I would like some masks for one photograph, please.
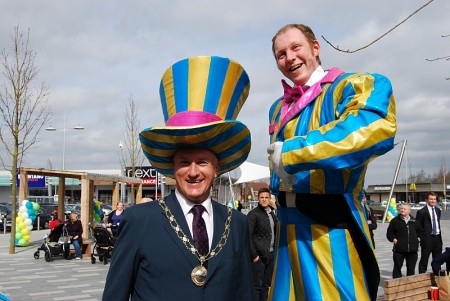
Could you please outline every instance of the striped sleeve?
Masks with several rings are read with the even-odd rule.
[[[316,100],[313,111],[320,113],[312,115],[309,121],[308,132],[304,135],[300,135],[284,141],[282,157],[283,165],[288,173],[293,174],[304,170],[319,169],[332,169],[353,168],[366,163],[371,159],[385,153],[393,148],[396,129],[395,104],[391,84],[388,78],[379,74],[357,73],[348,73],[341,76],[332,84],[324,87],[322,95]]]

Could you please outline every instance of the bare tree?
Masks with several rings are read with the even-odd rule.
[[[15,253],[15,246],[17,191],[17,168],[21,166],[24,157],[26,153],[37,141],[37,137],[44,124],[47,122],[51,115],[47,102],[49,90],[44,82],[40,83],[36,88],[33,84],[37,80],[38,70],[34,63],[36,53],[29,49],[29,37],[30,29],[26,34],[20,31],[17,25],[11,38],[12,42],[12,48],[8,51],[4,48],[0,56],[2,72],[2,86],[0,92],[0,113],[2,117],[0,127],[0,140],[6,150],[0,154],[0,162],[5,169],[11,171],[12,181],[11,195],[12,197],[12,217],[11,234],[9,251],[10,255]]]
[[[139,140],[139,134],[141,130],[139,121],[137,115],[138,108],[136,103],[132,95],[131,95],[128,101],[128,105],[125,111],[125,126],[124,139],[120,146],[121,148],[119,157],[122,170],[124,170],[127,166],[131,167],[131,174],[133,177],[137,166],[142,166],[144,159],[143,153],[141,147]],[[134,186],[135,185],[131,184],[131,203],[135,205],[135,195]]]
[[[374,44],[393,31],[404,23],[410,18],[416,14],[421,10],[435,0],[429,0],[429,1],[420,7],[403,20],[384,33],[380,36],[369,43],[357,49],[353,50],[348,50],[350,49],[344,50],[340,49],[339,46],[335,46],[330,42],[323,36],[322,37],[331,47],[338,51],[348,53],[354,53],[367,48]]]

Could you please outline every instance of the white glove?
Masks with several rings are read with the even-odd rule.
[[[282,179],[285,185],[289,186],[293,184],[294,182],[294,177],[286,172],[283,166],[282,161],[282,148],[283,142],[276,142],[272,144],[267,148],[267,152],[270,156],[270,161],[273,169],[280,179]]]

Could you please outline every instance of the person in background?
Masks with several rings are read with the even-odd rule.
[[[236,203],[236,207],[239,212],[241,212],[243,208],[242,202],[241,198],[240,200],[237,200]]]
[[[440,255],[437,256],[433,258],[431,264],[432,270],[435,275],[440,275],[441,268],[442,264],[446,263],[446,269],[447,275],[450,271],[450,247],[446,247],[444,252]]]
[[[274,214],[273,209],[270,205],[271,194],[269,188],[262,188],[258,190],[258,206],[250,211],[247,216],[248,218],[250,239],[252,266],[253,284],[257,301],[266,301],[268,298],[269,289],[271,285],[271,281],[274,265],[274,247],[277,218]]]
[[[421,250],[421,257],[419,263],[419,273],[423,273],[427,272],[430,253],[433,259],[442,253],[443,241],[442,243],[441,229],[440,225],[441,211],[436,205],[437,201],[437,196],[434,192],[430,192],[427,196],[426,205],[416,213],[416,219],[418,226]]]
[[[386,234],[388,240],[393,243],[393,263],[394,261],[392,276],[394,278],[399,278],[403,276],[401,270],[404,262],[406,260],[407,276],[414,275],[418,254],[419,239],[418,237],[416,221],[410,214],[411,209],[409,203],[404,203],[400,205],[398,216],[392,219],[389,224]]]
[[[143,198],[142,198],[140,203],[139,204],[148,202],[152,202],[153,200],[153,199],[149,197],[145,197]]]
[[[119,233],[119,229],[120,221],[121,223],[123,217],[123,213],[125,209],[124,204],[123,202],[119,202],[118,201],[116,210],[113,210],[110,215],[109,213],[108,220],[108,225],[111,229],[111,231],[114,237],[117,237]]]
[[[76,260],[78,260],[82,259],[81,244],[82,246],[82,236],[83,230],[82,223],[78,218],[78,214],[74,212],[70,214],[69,219],[66,223],[66,226],[70,240],[73,245],[75,252]],[[70,247],[67,243],[66,248]]]
[[[283,75],[293,83],[293,87],[282,79],[283,95],[274,102],[269,111],[269,125],[270,145],[268,149],[271,174],[270,191],[277,197],[280,235],[276,251],[274,274],[270,293],[273,300],[281,301],[292,300],[315,300],[316,296],[321,296],[325,300],[363,300],[376,299],[380,279],[380,275],[361,201],[361,193],[369,162],[394,148],[396,128],[395,104],[390,80],[382,75],[368,72],[346,73],[337,68],[323,69],[320,54],[321,47],[310,27],[302,24],[288,24],[280,29],[272,39],[272,49],[276,64]]]
[[[377,221],[373,213],[373,212],[372,208],[368,205],[367,204],[366,192],[363,189],[363,193],[362,204],[365,210],[366,217],[372,242],[374,250],[375,248],[375,243],[373,230],[377,229]]]
[[[133,300],[184,300],[253,301],[253,297],[247,216],[216,201],[211,194],[213,183],[218,176],[236,168],[246,161],[251,147],[251,136],[247,127],[235,119],[247,97],[250,83],[246,72],[238,63],[229,59],[215,56],[198,56],[181,60],[167,69],[162,78],[160,88],[161,101],[166,125],[150,127],[140,133],[140,139],[144,153],[153,167],[161,174],[175,180],[177,189],[163,199],[127,208],[120,226],[120,234],[114,248],[113,256],[106,280],[103,300]]]
[[[64,221],[59,219],[54,219],[49,223],[49,227],[50,231],[53,231],[54,228],[61,224],[64,224]]]

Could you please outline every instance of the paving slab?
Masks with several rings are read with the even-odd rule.
[[[16,254],[8,255],[10,234],[0,234],[0,292],[4,294],[12,301],[45,300],[51,300],[55,301],[70,300],[90,301],[101,300],[109,265],[98,261],[93,265],[89,257],[85,257],[81,260],[66,260],[61,257],[54,258],[53,262],[46,262],[42,251],[40,259],[35,259],[33,254],[42,243],[42,239],[49,230],[32,231],[29,247],[16,247]],[[392,279],[392,269],[393,265],[392,254],[392,244],[386,238],[387,223],[378,223],[378,228],[374,231],[376,247],[375,252],[380,268],[381,280],[377,295],[382,297],[384,280]],[[450,246],[450,220],[442,220],[441,224],[444,246]],[[406,274],[406,266],[402,272]]]

